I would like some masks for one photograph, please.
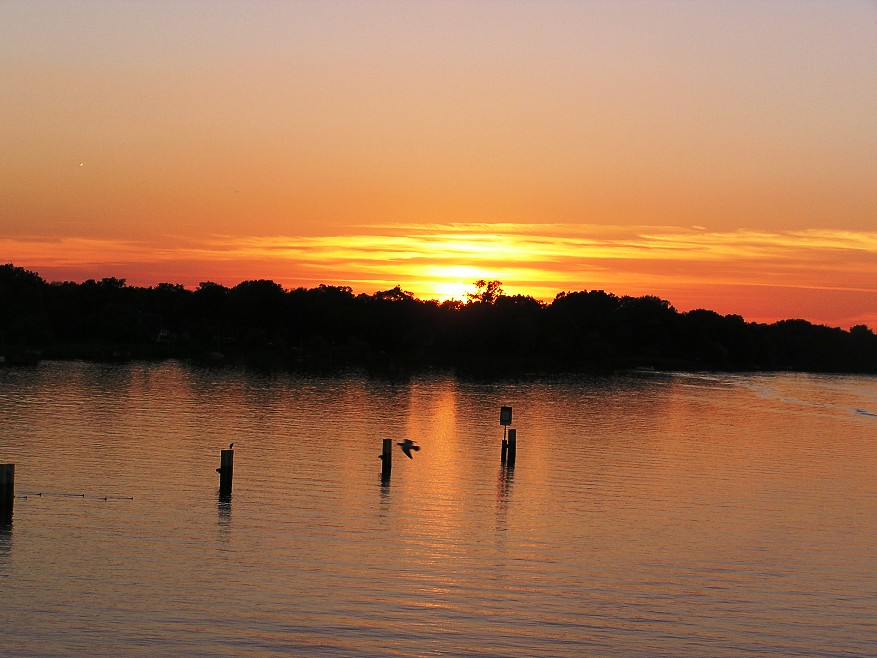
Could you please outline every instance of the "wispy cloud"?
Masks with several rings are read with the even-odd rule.
[[[218,280],[229,285],[251,278],[271,278],[289,287],[322,283],[350,285],[358,292],[370,292],[400,284],[423,298],[438,297],[471,284],[477,277],[503,280],[506,290],[548,299],[561,290],[606,289],[622,294],[641,294],[739,287],[833,291],[877,295],[877,231],[848,231],[817,229],[776,232],[744,230],[716,232],[699,227],[617,227],[552,224],[456,224],[366,225],[346,228],[342,232],[312,236],[262,236],[210,235],[202,237],[163,236],[150,242],[77,238],[49,239],[0,238],[0,252],[9,260],[53,278],[77,277],[124,276],[137,285],[150,285],[162,280],[194,285],[201,280]]]

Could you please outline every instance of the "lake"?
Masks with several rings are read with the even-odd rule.
[[[609,377],[547,377],[485,383],[439,374],[401,380],[261,374],[233,368],[203,368],[175,362],[108,365],[47,361],[34,368],[0,368],[0,462],[16,463],[14,521],[0,525],[0,656],[415,656],[607,656],[874,655],[877,637],[877,378],[795,374],[736,375],[635,372]],[[518,446],[514,470],[500,464],[500,406],[512,406]],[[423,447],[410,461],[395,447],[389,484],[380,480],[382,438],[409,438]],[[219,450],[235,443],[233,496],[218,496]]]

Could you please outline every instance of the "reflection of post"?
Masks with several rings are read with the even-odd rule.
[[[217,471],[220,475],[220,486],[219,484],[220,495],[226,496],[231,495],[232,490],[234,449],[223,449],[221,452],[221,464]]]
[[[0,564],[2,564],[4,558],[10,554],[12,545],[12,534],[13,526],[12,519],[4,519],[0,518]]]
[[[224,495],[220,493],[217,497],[218,524],[221,529],[226,530],[230,527],[231,517],[231,495]]]
[[[381,459],[382,460],[381,479],[385,482],[389,480],[390,478],[392,466],[392,439],[386,438],[388,439],[383,439]]]
[[[15,464],[0,464],[0,520],[10,520],[13,514],[14,496],[14,474]]]
[[[507,461],[508,446],[508,442],[506,438],[503,438],[502,442],[501,453],[501,464],[505,465]]]
[[[508,446],[507,463],[508,467],[512,468],[515,466],[516,454],[516,429],[508,429]]]

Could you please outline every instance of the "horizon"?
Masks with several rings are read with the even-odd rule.
[[[797,318],[834,327],[877,326],[877,191],[873,183],[877,106],[877,4],[863,0],[833,3],[698,1],[493,2],[239,3],[226,2],[134,3],[11,0],[0,4],[0,69],[8,89],[0,114],[5,157],[0,162],[0,259],[59,282],[115,277],[145,288],[168,282],[194,288],[204,280],[231,286],[246,280],[270,279],[289,289],[333,282],[366,294],[399,286],[421,299],[460,297],[477,279],[502,280],[505,291],[547,301],[562,291],[605,290],[620,296],[658,295],[681,312],[701,308],[759,323]]]
[[[78,280],[68,279],[50,279],[35,271],[28,268],[20,268],[39,276],[47,286],[69,283],[80,286],[87,281],[99,282],[105,279],[115,279],[121,281],[123,286],[148,289],[164,284],[171,285],[179,285],[189,292],[194,292],[203,284],[210,283],[220,285],[227,289],[231,289],[244,282],[260,280],[278,284],[287,294],[297,289],[313,290],[322,286],[333,287],[349,287],[354,297],[362,295],[369,296],[399,288],[418,302],[442,304],[447,301],[456,301],[466,304],[473,302],[467,295],[476,293],[479,289],[476,281],[461,287],[458,294],[441,296],[421,295],[398,284],[369,291],[359,290],[344,284],[326,281],[313,282],[308,285],[300,285],[288,286],[270,276],[225,283],[212,280],[205,280],[193,285],[167,280],[149,284],[142,284],[111,274],[93,276]],[[609,294],[618,298],[629,297],[633,298],[656,297],[669,304],[677,313],[684,314],[693,311],[703,311],[714,312],[721,316],[740,316],[745,323],[760,324],[774,324],[778,322],[804,320],[816,326],[825,326],[849,331],[855,326],[863,326],[874,332],[874,327],[865,323],[853,324],[847,327],[809,320],[801,317],[789,317],[766,320],[749,318],[739,313],[723,312],[704,306],[685,309],[680,308],[670,299],[651,293],[632,295],[620,294],[610,289],[575,289],[559,290],[550,296],[542,298],[507,290],[504,283],[496,279],[488,280],[500,283],[501,296],[510,296],[521,295],[532,298],[546,306],[550,305],[557,297],[564,294],[598,292]],[[21,267],[12,263],[7,263],[11,267]]]

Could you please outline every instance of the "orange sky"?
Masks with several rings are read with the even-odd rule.
[[[48,280],[120,277],[135,285],[213,281],[229,285],[251,278],[271,278],[288,287],[338,283],[368,293],[399,284],[423,298],[458,295],[477,278],[500,278],[506,291],[550,299],[561,290],[604,289],[620,295],[658,294],[681,310],[702,307],[764,321],[795,317],[844,327],[863,322],[877,328],[877,7],[871,2],[632,1],[624,2],[5,2],[0,3],[0,144],[0,260],[35,270]]]

